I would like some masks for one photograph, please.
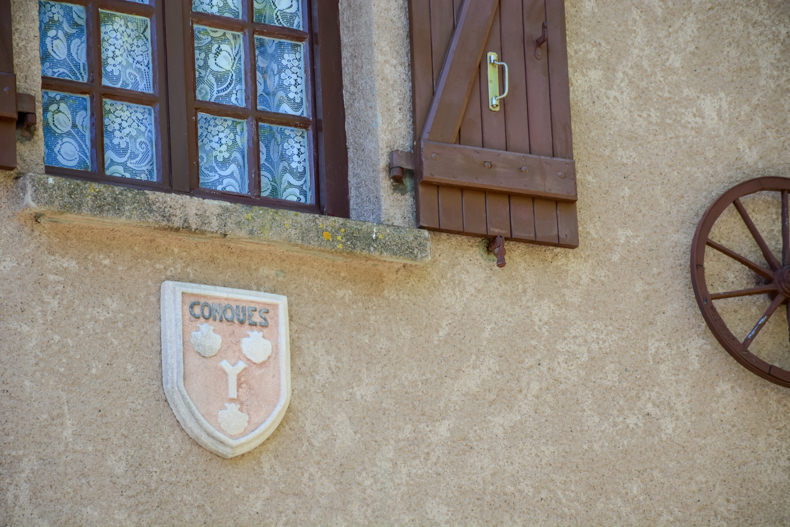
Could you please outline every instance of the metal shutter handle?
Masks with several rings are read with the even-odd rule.
[[[509,71],[506,63],[498,60],[498,53],[491,51],[487,53],[488,71],[489,103],[490,111],[500,111],[501,107],[499,102],[507,96],[509,92]],[[504,76],[504,91],[500,96],[499,91],[499,82],[498,67],[502,65]]]

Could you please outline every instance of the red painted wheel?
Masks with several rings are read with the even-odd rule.
[[[779,385],[790,387],[789,360],[780,360],[781,354],[773,352],[760,354],[754,351],[755,341],[770,321],[773,334],[781,321],[784,339],[788,338],[790,311],[790,230],[788,206],[790,191],[790,178],[764,177],[744,182],[728,190],[707,209],[696,229],[691,250],[691,278],[698,305],[708,326],[721,345],[742,365],[754,373]],[[746,306],[757,314],[754,321],[732,331],[731,327],[739,326],[719,313],[726,308],[729,313]],[[733,272],[717,274],[711,270],[712,260],[723,260],[738,268]],[[779,209],[779,217],[770,218],[771,214],[761,214],[762,223],[759,229],[752,217],[772,207]],[[772,251],[770,240],[761,233],[775,231],[780,248]],[[716,277],[738,275],[738,280],[719,280],[726,283],[724,290],[717,286]],[[731,238],[740,232],[750,239],[737,243],[730,239],[724,240],[717,237]],[[754,212],[746,211],[750,203]],[[732,281],[740,284],[733,288]],[[754,255],[746,253],[752,248]],[[788,369],[778,366],[777,361]],[[774,225],[777,219],[781,225]]]

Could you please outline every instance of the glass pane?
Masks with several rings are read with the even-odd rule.
[[[105,171],[107,175],[149,181],[157,181],[156,166],[156,158],[154,142],[154,117],[153,108],[119,101],[103,100],[103,106]]]
[[[151,93],[153,89],[153,76],[152,71],[150,23],[148,18],[106,11],[100,11],[102,70],[102,81],[104,85],[121,88]]]
[[[45,145],[45,165],[81,170],[91,170],[91,156],[89,99],[88,95],[77,95],[46,90],[42,90],[43,129]]]
[[[306,115],[304,44],[265,37],[255,37],[258,99],[258,108],[262,110],[297,115]]]
[[[256,22],[293,28],[301,30],[303,28],[302,17],[302,0],[254,0],[255,15],[253,20]]]
[[[194,29],[196,82],[196,97],[200,100],[240,106],[245,106],[245,94],[243,66],[244,62],[243,38],[241,33],[233,32],[196,25]]]
[[[193,11],[240,19],[242,18],[241,13],[241,0],[192,0]]]
[[[129,1],[142,4],[148,4],[149,2],[149,0],[127,0]]]
[[[247,138],[246,121],[198,113],[198,139],[199,169],[200,187],[205,188],[240,193],[248,193],[247,150]]]
[[[40,54],[43,76],[60,78],[86,82],[88,71],[86,53],[86,27],[85,23],[86,15],[85,8],[81,6],[41,0],[39,6]]]
[[[282,126],[259,123],[259,131],[261,174],[261,196],[305,203],[312,202],[310,177],[311,167],[309,156],[308,134],[306,130]]]

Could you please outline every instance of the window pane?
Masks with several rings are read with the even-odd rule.
[[[302,30],[303,29],[301,0],[254,0],[255,15],[253,20],[256,22],[293,28]]]
[[[89,98],[87,95],[77,95],[45,90],[42,90],[43,129],[45,145],[45,165],[81,170],[91,170],[91,158]]]
[[[156,168],[156,158],[154,142],[154,117],[153,108],[119,101],[103,100],[104,121],[104,145],[105,171],[107,175],[149,181],[157,181]]]
[[[310,177],[311,169],[308,159],[309,148],[307,131],[301,129],[260,123],[259,128],[261,175],[261,196],[305,203],[312,202]]]
[[[198,113],[198,143],[200,187],[217,190],[240,193],[248,193],[247,150],[247,136],[246,121]]]
[[[195,25],[194,30],[195,49],[196,95],[197,99],[207,101],[240,106],[245,106],[245,93],[243,68],[244,58],[243,41],[242,34],[234,32]]]
[[[258,108],[262,110],[297,115],[306,115],[304,45],[300,43],[264,37],[255,37],[258,99]]]
[[[137,16],[105,11],[100,11],[102,69],[102,81],[104,85],[151,93],[153,89],[153,81],[151,51],[150,21],[146,18]]]
[[[193,11],[241,19],[241,0],[192,0]]]
[[[40,51],[42,70],[42,75],[46,76],[86,82],[88,73],[86,53],[86,27],[85,23],[86,15],[85,8],[81,6],[41,0],[39,6]]]

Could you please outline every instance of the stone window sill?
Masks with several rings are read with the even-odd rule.
[[[204,199],[185,195],[151,191],[40,174],[26,174],[18,180],[24,201],[22,212],[34,215],[39,222],[68,222],[111,225],[123,224],[179,231],[183,233],[268,245],[288,246],[342,256],[359,256],[406,263],[421,263],[430,260],[430,237],[427,231],[401,227],[375,224],[354,220]]]

